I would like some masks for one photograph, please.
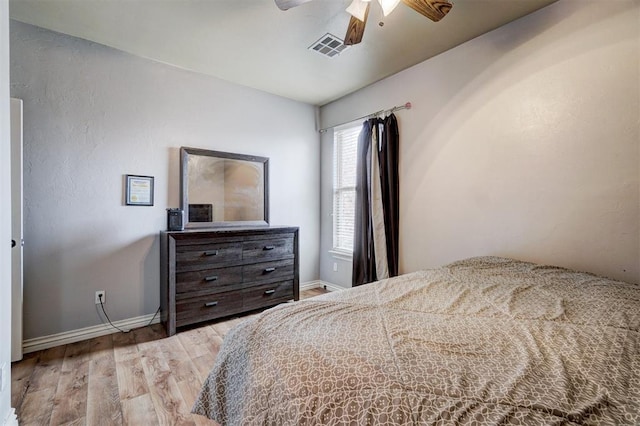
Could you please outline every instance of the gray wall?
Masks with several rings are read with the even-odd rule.
[[[374,111],[411,101],[415,107],[397,113],[400,129],[400,269],[403,273],[440,265],[462,258],[480,255],[501,255],[588,271],[635,283],[640,282],[640,211],[639,102],[640,2],[629,0],[607,2],[561,0],[541,10],[321,108],[321,127],[345,122]],[[331,169],[323,165],[321,279],[345,285],[350,284],[332,270],[330,204],[325,203],[331,190]],[[324,136],[322,159],[331,159],[330,136]]]
[[[9,73],[9,36],[8,1],[0,0],[0,200],[2,207],[0,211],[0,256],[0,368],[3,368],[3,379],[6,385],[0,393],[0,424],[5,424],[11,411],[11,387],[10,383],[11,343],[11,313],[12,309],[11,284],[11,249],[8,243],[11,238],[11,205],[10,126]]]
[[[11,20],[11,96],[24,99],[25,212],[24,332],[27,339],[100,324],[93,299],[95,290],[106,290],[107,310],[114,321],[153,313],[159,305],[159,231],[166,228],[166,208],[179,206],[179,146],[189,146],[270,157],[270,218],[273,225],[295,225],[300,227],[301,282],[319,279],[319,137],[315,129],[316,111],[314,107],[133,56],[110,48]],[[155,207],[123,206],[123,177],[126,173],[155,176]]]

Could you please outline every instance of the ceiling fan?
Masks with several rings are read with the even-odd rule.
[[[382,8],[385,17],[401,2],[433,21],[438,22],[449,12],[453,5],[447,0],[378,0]],[[351,15],[344,41],[344,45],[353,45],[361,42],[364,32],[370,4],[371,0],[354,0],[346,10]],[[312,0],[275,0],[276,5],[282,10],[287,10],[305,3]]]

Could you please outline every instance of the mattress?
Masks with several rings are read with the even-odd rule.
[[[421,271],[272,308],[239,324],[227,334],[212,370],[204,384],[192,411],[227,425],[394,424],[463,424],[486,425],[509,424],[630,424],[640,424],[640,286],[560,268],[495,257],[482,257],[463,260],[435,269]]]

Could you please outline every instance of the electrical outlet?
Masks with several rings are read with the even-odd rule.
[[[337,262],[334,262],[333,265],[333,271],[336,272],[338,271],[338,266]]]
[[[106,301],[105,290],[95,291],[95,304],[100,304],[102,301],[103,305]]]

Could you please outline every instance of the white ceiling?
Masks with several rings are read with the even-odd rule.
[[[10,0],[10,14],[13,19],[96,42],[137,55],[217,77],[232,82],[314,105],[322,105],[423,61],[464,42],[552,3],[557,0],[453,0],[454,5],[450,13],[438,23],[434,23],[401,3],[386,20],[383,27],[378,25],[381,15],[378,4],[372,6],[362,43],[349,48],[336,57],[329,58],[307,49],[327,31],[343,39],[350,16],[344,10],[351,0],[315,0],[288,11],[280,11],[272,0]]]

